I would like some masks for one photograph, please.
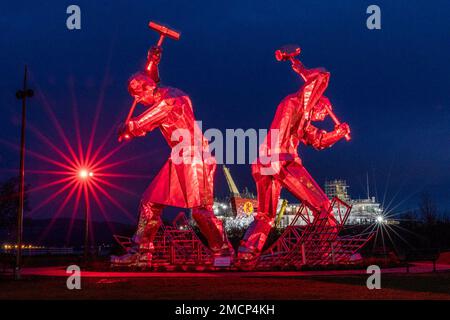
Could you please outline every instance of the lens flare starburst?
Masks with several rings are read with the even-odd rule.
[[[106,134],[102,134],[103,139],[97,139],[97,131],[104,98],[107,76],[105,76],[100,92],[89,135],[86,140],[81,134],[77,103],[74,91],[74,82],[70,82],[70,89],[72,96],[73,123],[68,125],[57,118],[49,101],[41,89],[36,85],[38,107],[45,110],[53,130],[56,134],[48,133],[50,127],[34,124],[31,118],[27,129],[40,143],[38,153],[36,145],[27,145],[26,154],[27,158],[33,158],[26,170],[27,180],[31,175],[38,176],[37,183],[32,183],[27,192],[33,200],[33,206],[27,217],[34,217],[50,205],[57,206],[45,212],[52,213],[49,223],[39,239],[44,240],[48,235],[58,218],[65,214],[70,216],[70,222],[66,236],[66,244],[70,241],[75,220],[78,216],[82,217],[84,211],[90,216],[94,208],[108,225],[112,233],[114,230],[106,206],[112,206],[130,221],[135,222],[136,218],[121,202],[125,196],[141,196],[125,186],[124,179],[150,179],[149,175],[122,173],[117,171],[118,167],[154,154],[154,152],[146,153],[131,157],[127,157],[120,153],[125,144],[112,144],[117,123],[107,125],[110,129]],[[1,143],[18,150],[18,146],[0,138]],[[120,197],[113,195],[111,191],[120,192]],[[92,241],[94,237],[92,226],[90,227]]]

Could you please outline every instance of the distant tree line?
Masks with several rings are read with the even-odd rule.
[[[12,239],[15,235],[15,231],[17,223],[17,215],[19,204],[19,189],[20,181],[19,177],[13,177],[6,180],[0,184],[0,231],[2,231],[0,241],[8,241]],[[30,211],[28,192],[29,188],[26,184],[25,189],[25,195],[24,212]]]
[[[400,216],[400,235],[404,237],[406,244],[419,249],[433,248],[443,250],[450,250],[450,212],[439,210],[438,206],[431,195],[426,192],[420,195],[418,206],[417,210],[409,210]]]
[[[410,251],[419,250],[429,250],[450,251],[450,213],[439,210],[438,206],[432,196],[429,193],[425,192],[419,196],[419,200],[416,208],[408,210],[400,214],[393,214],[391,219],[396,220],[397,224],[390,224],[378,227],[379,232],[377,237],[372,239],[371,243],[364,248],[363,251],[381,251],[386,250],[393,251],[398,254],[403,254]],[[380,234],[383,230],[383,236]]]

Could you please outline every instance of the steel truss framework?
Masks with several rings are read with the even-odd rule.
[[[212,251],[202,243],[193,230],[186,218],[184,213],[180,213],[175,219],[171,225],[166,225],[162,224],[156,235],[154,242],[154,250],[152,260],[152,267],[156,268],[163,266],[212,266],[214,261]],[[126,251],[130,251],[130,249],[133,244],[130,238],[116,235],[115,239]]]
[[[365,233],[354,236],[338,236],[347,220],[351,207],[340,199],[334,198],[331,203],[331,210],[335,211],[335,225],[330,225],[328,217],[320,218],[315,218],[305,206],[301,206],[293,220],[276,242],[263,252],[255,266],[259,270],[271,270],[276,269],[299,268],[306,265],[311,266],[350,263],[353,255],[371,239],[373,232]],[[200,270],[204,268],[214,267],[214,257],[212,251],[204,245],[195,233],[183,213],[180,213],[171,225],[162,225],[157,234],[154,241],[154,248],[152,263],[152,268],[176,266],[193,266]],[[115,236],[116,241],[127,251],[131,250],[132,242],[129,237]],[[299,225],[300,218],[304,221],[306,225]]]
[[[310,212],[306,206],[302,205],[299,209],[291,224],[286,228],[284,232],[275,243],[268,248],[261,256],[256,266],[257,269],[298,268],[307,265],[313,266],[318,265],[341,264],[350,263],[352,256],[370,240],[373,235],[372,232],[360,234],[355,236],[346,236],[340,237],[339,234],[343,227],[349,215],[351,208],[347,203],[335,197],[331,202],[330,213],[334,211],[335,222],[334,226],[329,223],[328,217],[314,217]],[[298,225],[299,219],[302,219],[306,225]]]

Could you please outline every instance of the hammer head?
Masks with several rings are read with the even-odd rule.
[[[168,37],[175,40],[179,40],[180,36],[180,32],[178,32],[166,26],[150,21],[149,24],[149,28],[154,30],[158,32],[161,36]]]
[[[291,59],[297,56],[301,53],[301,48],[297,45],[286,45],[281,48],[275,51],[275,57],[277,61],[286,61]]]

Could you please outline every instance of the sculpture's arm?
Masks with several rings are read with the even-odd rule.
[[[329,77],[329,72],[322,68],[312,68],[310,69],[306,68],[301,61],[297,59],[293,59],[291,60],[292,64],[292,68],[297,74],[301,76],[304,81],[306,82],[311,79],[311,77],[321,76],[325,77]]]
[[[305,130],[305,134],[304,143],[313,146],[315,149],[320,150],[330,147],[335,143],[341,139],[351,131],[347,123],[342,123],[335,126],[335,129],[333,131],[329,132],[317,128],[310,124]]]
[[[127,132],[132,136],[145,136],[145,134],[160,126],[169,113],[171,109],[171,105],[169,105],[163,100],[158,104],[151,107],[147,110],[138,116],[130,120],[127,126]]]

